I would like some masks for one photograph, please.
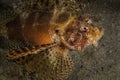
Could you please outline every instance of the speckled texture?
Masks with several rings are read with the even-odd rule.
[[[86,13],[92,14],[92,15],[100,18],[100,21],[97,23],[104,28],[104,35],[102,39],[100,40],[98,48],[95,49],[91,47],[92,48],[88,49],[85,53],[71,53],[76,63],[75,71],[74,72],[70,78],[67,80],[120,80],[120,73],[119,75],[120,69],[120,65],[119,61],[120,55],[120,19],[120,11],[119,7],[120,1],[113,1],[113,4],[110,0],[107,2],[106,0],[98,1],[97,0],[93,3],[91,2],[88,6],[86,10]]]
[[[120,1],[118,0],[108,0],[110,1],[104,0],[87,0],[84,2],[91,1],[89,2],[91,3],[87,4],[86,9],[84,13],[88,13],[97,18],[99,18],[99,22],[96,23],[104,28],[104,35],[102,39],[100,40],[98,48],[95,48],[91,47],[86,50],[88,51],[82,52],[74,52],[74,51],[70,53],[72,57],[75,64],[75,66],[73,72],[70,77],[66,80],[120,80],[120,60],[120,13],[119,15],[120,11],[119,7]],[[8,51],[2,50],[0,48],[0,80],[30,80],[30,75],[29,75],[22,69],[17,65],[16,64],[7,62],[7,60],[5,60],[3,54],[7,52]],[[31,80],[36,80],[34,76],[36,75],[32,74],[31,74],[33,79]]]

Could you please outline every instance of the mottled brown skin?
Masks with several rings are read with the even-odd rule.
[[[38,74],[38,80],[64,80],[71,73],[73,65],[73,62],[70,55],[69,56],[69,51],[73,50],[82,51],[87,47],[92,44],[96,46],[98,45],[98,41],[103,35],[103,30],[97,26],[95,26],[91,21],[90,23],[89,18],[86,22],[86,19],[80,20],[77,19],[76,16],[72,16],[71,14],[67,13],[66,13],[64,9],[59,10],[57,5],[54,11],[52,17],[51,19],[50,17],[50,21],[46,22],[46,20],[43,20],[43,24],[32,26],[34,25],[28,24],[26,23],[23,29],[24,36],[31,42],[32,42],[39,45],[39,46],[28,47],[22,48],[17,49],[10,52],[6,55],[6,58],[10,61],[18,63],[16,64],[21,64],[29,73],[33,72]],[[59,16],[63,14],[68,14],[67,19],[64,21],[62,22],[56,21],[61,18]]]
[[[79,50],[80,48],[80,50],[84,49],[88,46],[92,44],[95,46],[97,46],[98,42],[98,40],[102,37],[103,33],[103,32],[102,28],[100,28],[93,24],[88,22],[75,20],[76,21],[73,21],[71,25],[68,27],[72,27],[71,28],[67,28],[66,31],[65,36],[66,40],[68,43],[69,44],[72,46],[74,46]]]
[[[53,34],[48,34],[52,36],[51,39],[53,43],[45,44],[37,46],[30,47],[20,48],[16,50],[14,50],[10,52],[6,55],[6,58],[10,61],[17,62],[15,63],[20,64],[29,72],[33,72],[37,73],[39,77],[37,78],[40,80],[46,79],[49,80],[53,79],[54,80],[64,80],[70,74],[72,70],[73,64],[72,60],[69,54],[69,51],[72,50],[77,50],[81,51],[87,47],[87,46],[92,44],[96,46],[98,41],[102,36],[103,35],[103,31],[99,28],[92,24],[87,23],[83,21],[78,21],[80,20],[72,19],[74,20],[70,21],[68,25],[63,29],[55,29],[53,32]],[[86,28],[86,29],[84,32],[83,29]],[[73,38],[75,40],[72,40],[72,36]],[[60,30],[64,30],[65,31],[60,31]],[[64,33],[61,33],[62,32]]]

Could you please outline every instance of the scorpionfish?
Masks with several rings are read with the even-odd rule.
[[[69,51],[74,50],[82,51],[83,50],[88,46],[92,44],[96,46],[98,45],[98,40],[102,37],[103,33],[102,29],[92,24],[90,24],[86,22],[74,19],[72,21],[68,22],[68,23],[64,29],[64,31],[60,28],[56,27],[58,28],[52,32],[54,33],[48,34],[49,35],[51,39],[51,43],[49,42],[45,44],[32,46],[33,47],[26,47],[17,49],[9,52],[6,56],[6,58],[10,61],[17,62],[15,63],[20,64],[25,67],[25,69],[29,72],[35,72],[39,75],[38,78],[40,80],[62,80],[66,78],[71,73],[73,66],[74,65],[72,60],[69,54]]]
[[[29,41],[39,45],[34,45],[30,47],[25,47],[16,49],[11,51],[6,54],[6,59],[7,57],[8,61],[14,62],[17,64],[24,66],[24,67],[27,71],[31,73],[34,72],[38,74],[37,78],[39,79],[37,80],[63,80],[67,78],[72,72],[74,64],[74,63],[69,53],[69,51],[74,50],[78,51],[82,51],[87,47],[90,45],[98,46],[98,41],[99,41],[103,35],[103,29],[93,24],[90,20],[86,18],[81,20],[76,17],[77,16],[72,16],[72,15],[68,13],[63,10],[60,12],[56,7],[50,20],[49,23],[47,22],[44,23],[33,27],[30,30],[30,24],[26,24],[23,30],[24,33],[28,33],[24,35]],[[67,17],[67,19],[63,21],[62,21],[63,19],[60,20],[61,16],[64,16],[61,18]],[[40,17],[40,19],[38,22],[42,19]]]

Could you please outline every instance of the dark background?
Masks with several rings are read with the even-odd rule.
[[[85,9],[82,13],[90,14],[91,16],[95,17],[94,21],[100,26],[104,28],[104,34],[103,38],[99,41],[99,45],[97,48],[91,47],[87,49],[84,53],[80,52],[72,52],[70,53],[75,63],[75,66],[73,72],[69,78],[66,80],[120,80],[120,0],[77,0],[79,4],[80,1],[86,4],[86,8]],[[6,51],[0,50],[0,80],[30,80],[28,75],[27,77],[27,75],[23,77],[23,74],[21,68],[19,68],[19,66],[15,64],[11,64],[6,61],[3,56],[3,53],[7,52],[7,49]],[[3,2],[7,4],[10,4],[10,0],[1,0],[1,2]]]

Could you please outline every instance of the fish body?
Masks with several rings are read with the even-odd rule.
[[[76,22],[76,19],[73,19],[73,21],[71,21],[63,33],[62,34],[58,33],[62,31],[57,30],[54,31],[51,38],[53,43],[49,43],[36,46],[28,47],[20,48],[12,51],[7,54],[6,57],[9,60],[7,61],[11,61],[21,65],[29,72],[33,72],[38,74],[38,80],[45,80],[43,79],[52,80],[63,80],[67,78],[70,74],[72,71],[74,64],[71,57],[68,51],[75,50],[81,51],[91,44],[96,45],[98,41],[102,36],[103,34],[102,30],[97,27],[97,26],[90,24],[82,22],[83,21]],[[64,29],[59,29],[62,30]]]
[[[46,13],[38,12],[37,20],[34,16],[34,8],[38,10],[38,5],[40,3],[34,4],[37,5],[37,8],[33,7],[34,3],[30,2],[33,0],[29,0],[30,4],[28,3],[24,3],[30,6],[25,7],[25,10],[29,12],[28,13],[29,15],[25,18],[24,14],[23,16],[26,21],[25,23],[24,21],[24,26],[20,26],[20,27],[21,28],[16,30],[22,30],[20,31],[23,35],[23,37],[19,36],[15,36],[19,33],[11,32],[17,29],[19,27],[12,27],[14,28],[8,30],[11,36],[11,38],[13,38],[17,40],[25,38],[26,39],[30,42],[38,45],[33,45],[30,47],[25,47],[16,49],[11,51],[6,54],[6,58],[8,61],[18,63],[16,64],[21,65],[30,73],[36,73],[38,76],[38,80],[63,80],[69,76],[72,71],[74,65],[71,57],[69,53],[69,51],[74,50],[81,51],[85,50],[85,48],[92,44],[96,46],[98,45],[98,41],[100,40],[103,35],[103,30],[89,21],[87,22],[83,20],[79,20],[76,15],[72,15],[72,13],[67,13],[67,10],[65,10],[69,8],[62,7],[61,9],[61,5],[59,5],[60,2],[57,2],[57,3],[58,5],[54,7],[52,14],[51,16],[51,13]],[[34,25],[34,20],[41,24],[38,25]],[[67,19],[65,19],[63,21],[63,17]],[[25,15],[27,13],[26,11]],[[40,13],[42,14],[40,15],[39,13]],[[16,26],[15,23],[14,26]],[[35,0],[38,1],[40,0]],[[39,1],[42,2],[41,0]],[[62,20],[61,18],[62,15]]]

